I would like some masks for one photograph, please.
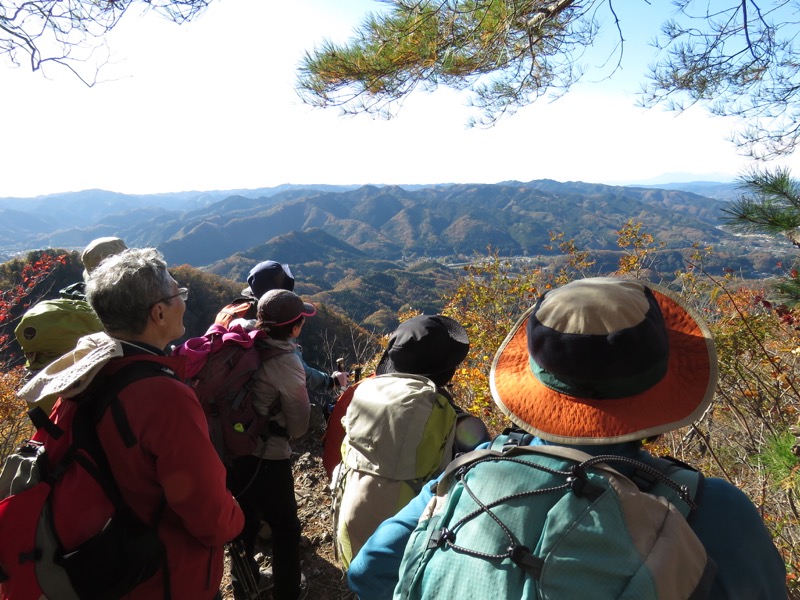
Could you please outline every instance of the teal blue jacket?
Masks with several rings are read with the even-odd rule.
[[[690,525],[705,547],[707,553],[717,564],[717,575],[712,585],[711,600],[786,600],[785,569],[783,562],[756,508],[745,494],[725,480],[706,477],[698,508],[691,517]],[[434,481],[425,486],[419,495],[395,516],[382,523],[353,560],[347,573],[349,588],[355,592],[360,600],[391,600],[398,576],[404,548],[424,509],[433,495]],[[591,455],[612,454],[642,459],[647,456],[637,442],[608,446],[575,446]],[[535,438],[530,445],[548,443]]]

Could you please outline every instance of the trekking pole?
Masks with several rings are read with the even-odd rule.
[[[345,374],[348,378],[348,386],[338,388],[333,388],[333,395],[329,395],[328,400],[323,407],[325,420],[329,419],[335,405],[342,393],[346,390],[349,385],[349,380],[350,374],[347,370],[344,357],[338,357],[335,361],[337,371]]]
[[[258,583],[252,571],[250,559],[247,553],[243,542],[240,538],[228,543],[229,554],[231,559],[231,573],[245,597],[249,600],[260,600],[261,596],[258,587]]]
[[[336,369],[341,372],[347,373],[349,377],[349,372],[346,367],[345,362],[345,358],[341,357],[340,357],[336,359]]]
[[[360,381],[362,373],[362,368],[360,365],[352,368],[352,370],[346,370],[345,362],[345,358],[337,358],[336,360],[337,370],[348,373],[348,377],[351,377],[353,383]]]

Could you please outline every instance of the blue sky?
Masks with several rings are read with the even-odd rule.
[[[627,41],[625,68],[610,82],[586,81],[557,102],[540,101],[488,130],[465,128],[469,112],[465,97],[448,89],[412,95],[392,121],[377,120],[367,116],[341,117],[336,109],[319,110],[303,105],[294,91],[295,69],[303,53],[325,37],[343,42],[367,11],[382,7],[373,0],[296,0],[280,3],[261,0],[216,0],[198,21],[180,27],[151,14],[129,14],[107,39],[114,62],[103,73],[106,82],[88,89],[64,70],[50,69],[44,75],[10,67],[0,59],[0,84],[3,90],[4,142],[0,147],[0,196],[28,196],[96,188],[126,193],[151,193],[196,190],[246,189],[290,183],[364,184],[526,181],[543,178],[618,183],[734,178],[748,163],[725,138],[735,124],[695,108],[681,115],[636,108],[634,95],[650,50],[644,44],[656,31],[639,2],[622,15]]]

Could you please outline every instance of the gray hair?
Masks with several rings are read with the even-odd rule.
[[[173,294],[173,279],[169,273],[163,256],[154,248],[131,248],[105,259],[90,275],[86,285],[86,297],[108,332],[122,332],[137,335],[142,333],[147,325],[150,309],[157,301]]]

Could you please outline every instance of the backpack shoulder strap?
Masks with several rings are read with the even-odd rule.
[[[177,378],[175,372],[164,365],[154,361],[142,360],[127,364],[111,376],[105,377],[74,399],[79,403],[72,425],[73,442],[62,463],[67,465],[70,459],[81,465],[97,482],[111,501],[118,512],[133,515],[133,511],[123,497],[116,481],[107,456],[97,433],[97,425],[106,410],[110,408],[116,426],[128,449],[138,443],[131,429],[118,395],[126,387],[136,381],[146,378],[161,376]],[[165,600],[171,600],[171,586],[166,551],[162,545],[160,557]],[[163,494],[151,522],[145,524],[152,529],[156,529],[166,508],[166,498]],[[91,457],[91,461],[80,453],[81,448]]]
[[[459,472],[464,468],[476,462],[487,458],[503,456],[503,452],[495,449],[484,449],[480,450],[476,450],[462,454],[450,462],[440,477],[435,488],[437,495],[445,495],[449,490],[452,484],[456,479]]]
[[[63,429],[55,424],[41,406],[36,405],[27,412],[29,418],[36,430],[44,429],[49,436],[55,439],[59,439],[65,432]]]
[[[545,455],[572,460],[580,467],[605,463],[605,468],[621,476],[612,466],[616,462],[634,466],[633,474],[627,476],[641,491],[665,498],[678,509],[689,522],[702,495],[703,475],[698,471],[683,463],[669,457],[660,458],[648,456],[645,461],[630,459],[608,455],[592,456],[576,449],[557,445],[522,446],[514,438],[509,442],[509,436],[501,435],[494,441],[489,449],[473,451],[463,454],[450,463],[437,484],[437,493],[443,494],[447,492],[461,470],[481,460],[512,457],[528,453]]]
[[[648,456],[645,463],[655,468],[680,487],[681,493],[669,486],[664,485],[663,481],[644,470],[638,470],[629,478],[643,491],[658,496],[663,496],[678,508],[685,518],[690,522],[698,504],[701,500],[704,483],[704,475],[689,465],[683,462],[668,456],[660,457]],[[679,501],[688,498],[694,503],[695,508],[685,501]]]
[[[663,497],[676,507],[686,519],[690,519],[697,507],[697,502],[701,495],[704,478],[702,474],[688,465],[677,460],[667,457],[658,458],[647,454],[639,458],[627,458],[615,455],[590,455],[574,448],[553,445],[519,447],[513,446],[504,449],[503,454],[511,456],[521,453],[530,452],[565,458],[575,461],[581,469],[586,466],[599,466],[602,462],[605,469],[619,476],[628,477],[642,492]],[[622,472],[613,466],[617,464],[622,465]]]
[[[131,429],[118,396],[122,390],[132,383],[143,379],[160,376],[177,379],[176,372],[160,362],[148,360],[140,360],[129,363],[121,368],[111,376],[104,379],[95,391],[90,388],[79,397],[79,403],[91,407],[90,412],[94,426],[98,423],[107,409],[111,409],[114,422],[127,447],[130,448],[138,443]]]
[[[283,348],[267,345],[260,341],[256,341],[256,345],[258,349],[261,360],[263,362],[281,354],[289,354],[293,352],[291,349]]]
[[[133,362],[124,366],[112,376],[104,377],[101,373],[96,380],[91,383],[87,389],[79,395],[66,401],[77,402],[82,405],[91,405],[91,412],[95,422],[99,421],[106,409],[111,406],[115,423],[128,447],[135,445],[136,441],[130,429],[121,406],[114,406],[116,398],[123,388],[133,382],[143,378],[155,376],[165,376],[176,378],[175,372],[163,364],[148,360],[142,360]],[[50,417],[38,404],[28,411],[28,416],[36,429],[44,429],[52,438],[57,439],[64,435],[64,430],[53,422]]]
[[[73,424],[74,445],[85,449],[102,471],[111,475],[111,469],[95,428],[106,411],[110,409],[116,427],[127,448],[135,446],[138,442],[131,428],[119,398],[121,391],[133,382],[147,378],[159,376],[176,377],[174,371],[159,363],[147,360],[141,360],[125,365],[111,376],[107,376],[89,386],[87,390],[72,400],[78,402],[78,407]],[[111,490],[110,496],[113,501],[115,493],[120,498],[118,491]]]
[[[260,339],[256,339],[255,346],[259,354],[259,358],[261,363],[283,354],[289,354],[293,352],[291,349],[281,348],[267,345]],[[269,423],[264,433],[272,433],[281,436],[287,436],[286,432],[277,427],[272,421],[273,417],[279,413],[281,409],[281,405],[279,399],[270,405],[267,415]],[[242,396],[249,393],[255,381],[259,369],[257,368],[253,372],[249,380],[245,383],[240,392]]]
[[[534,435],[517,428],[514,427],[506,429],[491,441],[490,449],[502,451],[515,446],[528,446],[533,439]]]
[[[664,497],[676,506],[688,521],[695,510],[684,500],[688,498],[696,504],[700,499],[704,482],[704,475],[689,465],[670,456],[658,457],[649,455],[643,462],[647,465],[656,469],[663,475],[677,484],[683,491],[679,493],[669,485],[665,485],[662,479],[643,468],[637,469],[627,477],[632,480],[640,490],[655,495]],[[513,448],[527,446],[534,436],[520,429],[513,427],[505,430],[492,441],[490,449],[503,452],[507,452]],[[566,453],[569,449],[559,446],[541,446],[537,448],[555,448],[558,455],[572,458],[581,462],[586,459],[582,454],[570,456]]]

